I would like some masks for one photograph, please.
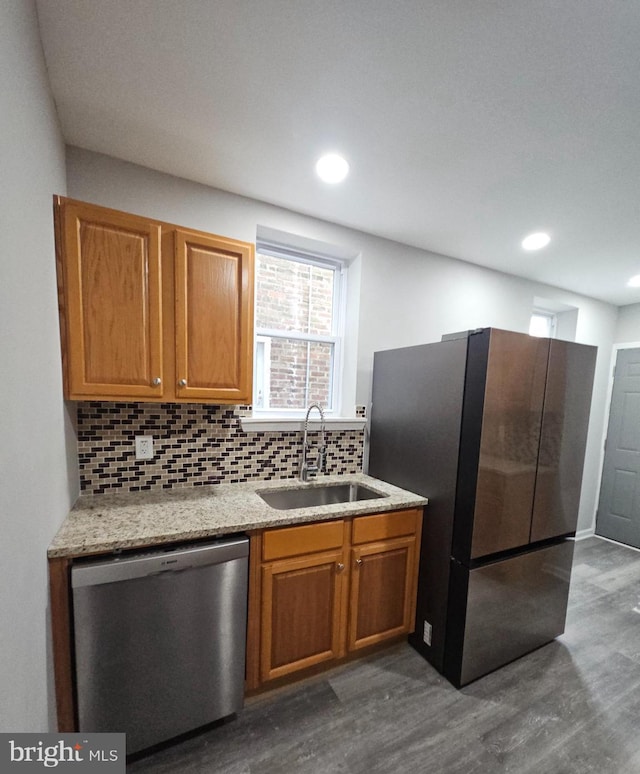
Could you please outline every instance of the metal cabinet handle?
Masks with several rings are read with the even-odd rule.
[[[186,387],[187,385],[187,380],[185,379],[181,379],[179,382],[179,386],[182,387]]]
[[[356,559],[356,564],[357,566],[361,566],[362,564],[362,560],[363,559],[360,558]]]
[[[153,379],[153,385],[155,386],[159,386],[162,382],[161,378],[159,377],[157,377]]]
[[[342,563],[337,563],[337,569],[339,572],[344,570],[344,564]]]

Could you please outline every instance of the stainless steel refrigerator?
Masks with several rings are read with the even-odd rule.
[[[445,336],[441,342],[375,353],[370,433],[369,474],[430,498],[423,525],[415,632],[410,637],[411,644],[458,688],[552,640],[564,631],[573,549],[579,503],[596,352],[596,347],[489,328]]]

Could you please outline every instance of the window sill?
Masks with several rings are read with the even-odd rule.
[[[241,417],[241,424],[243,432],[278,432],[287,431],[291,432],[304,431],[304,418],[297,417],[293,418],[281,417],[277,418],[261,417]],[[367,419],[359,417],[346,418],[334,417],[325,418],[325,428],[327,432],[347,430],[362,430],[366,426]],[[315,416],[309,420],[308,426],[311,431],[316,432],[320,429],[320,423]]]

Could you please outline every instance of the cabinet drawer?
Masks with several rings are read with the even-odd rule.
[[[344,520],[338,520],[270,530],[264,533],[263,537],[262,560],[267,561],[337,548],[342,548],[344,536]]]
[[[419,519],[419,510],[409,510],[364,516],[355,518],[353,522],[352,540],[353,544],[358,544],[415,534]]]

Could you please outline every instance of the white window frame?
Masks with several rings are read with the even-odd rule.
[[[261,391],[263,395],[269,395],[270,389],[270,370],[269,365],[271,358],[271,338],[256,334],[255,339],[254,356],[254,403]],[[260,370],[256,367],[261,361],[266,364],[262,371],[263,380],[261,384],[259,378]],[[262,355],[259,354],[259,350],[262,350]],[[257,410],[262,410],[259,405]]]
[[[342,386],[346,308],[346,262],[336,258],[323,255],[319,253],[310,253],[276,244],[258,240],[256,244],[256,254],[264,255],[322,268],[333,270],[333,301],[334,305],[330,335],[306,334],[293,331],[255,327],[254,338],[254,355],[260,342],[267,342],[274,338],[280,338],[311,342],[330,343],[333,348],[333,358],[331,378],[331,408],[322,406],[328,418],[341,416],[342,403]],[[306,408],[295,409],[260,407],[253,406],[253,418],[293,419],[305,416]],[[258,370],[254,368],[254,393],[257,394],[258,382]],[[263,389],[268,396],[268,368]]]
[[[547,337],[555,339],[557,323],[557,316],[555,312],[546,309],[534,308],[531,315],[530,322],[533,317],[544,318],[548,321],[548,328]],[[531,329],[529,329],[530,335],[538,335],[536,334],[531,334]]]

